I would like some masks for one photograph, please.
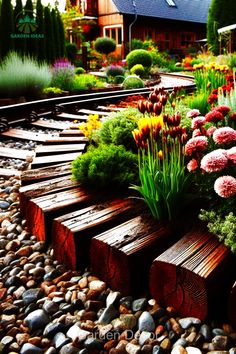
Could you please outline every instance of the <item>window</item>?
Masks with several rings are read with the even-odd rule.
[[[123,34],[122,33],[122,28],[121,26],[119,27],[105,27],[104,30],[104,35],[107,37],[111,38],[115,40],[117,45],[121,45],[122,43]]]

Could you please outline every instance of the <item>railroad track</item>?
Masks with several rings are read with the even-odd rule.
[[[0,147],[0,156],[6,158],[17,158],[28,162],[28,168],[20,172],[8,169],[0,169],[0,175],[8,176],[20,173],[22,186],[20,190],[20,209],[26,219],[29,231],[36,236],[38,240],[44,241],[53,248],[57,259],[65,264],[71,269],[83,268],[88,266],[92,267],[93,273],[108,283],[114,290],[118,290],[125,294],[140,294],[149,288],[152,296],[162,300],[163,305],[173,305],[182,315],[199,317],[203,319],[221,303],[229,298],[231,319],[236,317],[234,302],[236,297],[235,284],[230,294],[234,276],[234,261],[229,251],[206,231],[198,227],[187,232],[183,230],[178,232],[165,225],[154,222],[148,217],[144,206],[129,198],[127,194],[113,194],[95,193],[85,189],[77,182],[71,179],[71,161],[77,156],[85,151],[87,140],[78,128],[78,123],[86,121],[89,114],[98,114],[101,118],[106,117],[113,111],[118,109],[109,105],[131,95],[148,95],[151,89],[140,89],[133,91],[104,93],[55,99],[50,100],[0,108],[2,119],[1,139],[12,139],[16,141],[32,141],[37,145],[31,150],[21,150],[14,148]],[[220,276],[224,281],[224,287],[218,280]],[[171,275],[171,282],[167,281]],[[228,277],[224,276],[227,271]]]

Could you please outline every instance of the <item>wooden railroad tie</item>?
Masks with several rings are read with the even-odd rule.
[[[217,240],[215,236],[207,231],[200,227],[189,232],[177,242],[154,260],[150,272],[150,292],[152,297],[156,299],[163,306],[172,306],[179,312],[181,316],[192,316],[203,320],[212,312],[217,310],[219,315],[227,301],[226,297],[229,291],[233,281],[234,259],[229,249]]]
[[[33,158],[35,154],[34,151],[28,150],[24,150],[13,148],[4,147],[0,147],[0,155],[1,157],[17,159],[28,161],[32,161]]]
[[[68,163],[64,163],[47,167],[43,167],[38,169],[30,170],[26,170],[21,172],[21,185],[23,186],[37,182],[38,182],[54,178],[55,177],[61,177],[67,175],[71,175],[71,162],[66,162]]]
[[[59,164],[63,162],[71,162],[83,153],[81,151],[77,151],[75,152],[61,154],[41,156],[37,157],[37,156],[33,158],[31,165],[31,169],[38,168],[52,165],[53,164]]]
[[[151,219],[144,217],[138,216],[93,238],[91,243],[90,258],[90,262],[93,273],[106,282],[112,289],[121,291],[123,295],[133,294],[140,295],[147,290],[149,270],[153,259],[173,243],[176,236],[172,234],[168,226],[162,225]]]
[[[138,212],[133,201],[130,199],[120,198],[118,199],[111,199],[104,203],[90,206],[59,217],[53,220],[52,233],[52,246],[56,259],[65,264],[71,269],[83,269],[89,265],[89,251],[92,237],[129,219]]]
[[[67,175],[58,177],[56,178],[34,183],[20,187],[19,192],[20,209],[24,216],[27,218],[28,203],[30,199],[36,198],[40,196],[49,195],[47,194],[54,193],[64,191],[79,185],[80,184],[76,181],[72,180],[71,175],[70,171]]]
[[[39,241],[45,241],[48,245],[51,241],[51,229],[52,223],[54,218],[79,209],[83,208],[88,205],[98,201],[104,197],[101,195],[95,194],[88,191],[80,187],[75,187],[68,190],[59,192],[52,193],[28,200],[30,201],[27,204],[27,224],[30,231],[36,236]]]
[[[37,157],[42,156],[53,155],[64,154],[68,153],[69,154],[73,152],[82,152],[85,150],[86,146],[86,144],[82,143],[80,144],[62,144],[56,145],[58,144],[52,145],[45,145],[37,146],[35,150],[35,156]]]

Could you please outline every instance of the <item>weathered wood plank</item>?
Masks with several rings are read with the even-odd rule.
[[[95,110],[85,109],[81,109],[77,111],[79,112],[77,113],[83,114],[92,115],[107,116],[111,114],[111,113],[107,111]]]
[[[135,215],[135,211],[134,202],[129,199],[122,198],[109,201],[105,203],[91,206],[72,213],[70,213],[54,219],[52,230],[52,245],[55,257],[61,262],[65,264],[71,269],[82,269],[89,265],[89,250],[92,237],[112,227],[129,219]],[[138,210],[136,212],[137,215]]]
[[[76,136],[84,136],[84,134],[81,130],[77,129],[66,129],[62,131],[59,134],[60,137],[65,137],[69,136],[67,137]]]
[[[61,113],[59,114],[54,116],[54,118],[58,118],[63,119],[75,121],[87,121],[88,117],[88,115],[75,114],[65,113]]]
[[[35,157],[32,162],[31,165],[31,167],[32,169],[37,168],[48,166],[54,164],[65,162],[72,161],[78,157],[82,152],[77,151],[69,154],[69,153],[57,155],[51,155]]]
[[[86,144],[82,143],[80,144],[69,144],[49,145],[43,145],[36,147],[35,152],[35,156],[37,157],[39,156],[56,155],[64,153],[81,152],[82,152],[85,150],[86,146]]]
[[[173,235],[168,227],[164,226],[149,218],[138,216],[116,227],[93,238],[91,244],[90,261],[92,269],[95,275],[104,280],[110,286],[114,289],[121,291],[124,295],[131,294],[140,294],[147,289],[148,279],[148,275],[151,263],[155,256],[164,251],[175,239],[175,235]]]
[[[27,216],[27,211],[28,207],[27,205],[30,199],[45,195],[52,193],[54,193],[72,188],[79,185],[78,181],[73,180],[71,174],[68,174],[68,175],[50,179],[45,181],[35,183],[20,187],[19,191],[19,195],[20,207],[22,213],[26,218]]]
[[[3,177],[20,177],[22,173],[22,171],[20,171],[13,169],[0,168],[0,176]]]
[[[63,137],[55,136],[51,134],[39,133],[35,133],[30,131],[19,129],[9,129],[8,131],[0,133],[0,135],[11,138],[16,139],[27,140],[44,143],[47,144],[53,144],[58,143],[56,144],[75,143],[81,143],[83,142],[85,143],[89,140],[86,138],[81,136],[77,137]]]
[[[36,198],[31,199],[28,203],[27,214],[28,215],[27,222],[30,231],[40,240],[48,243],[52,240],[50,239],[52,222],[54,218],[64,214],[78,209],[79,208],[85,207],[86,203],[96,200],[95,195],[79,187],[77,187],[66,191],[58,192]]]
[[[23,160],[32,161],[34,155],[34,151],[26,150],[11,148],[4,147],[0,147],[0,156],[3,157],[17,159]]]
[[[188,233],[176,243],[153,261],[150,274],[150,291],[153,298],[158,299],[160,304],[173,306],[182,316],[191,316],[203,319],[208,315],[217,307],[219,311],[224,307],[221,305],[225,303],[225,296],[232,283],[233,258],[228,248],[218,241],[213,235],[203,228],[199,228]],[[227,273],[227,278],[223,275]]]
[[[65,163],[47,167],[43,167],[38,169],[22,171],[21,176],[21,180],[22,186],[36,182],[37,182],[49,179],[56,177],[61,177],[67,175],[71,175],[71,162],[67,162],[69,163]]]
[[[35,127],[39,127],[45,129],[50,129],[59,130],[70,129],[72,123],[66,122],[58,122],[46,120],[41,118],[34,122],[30,123],[31,126]]]

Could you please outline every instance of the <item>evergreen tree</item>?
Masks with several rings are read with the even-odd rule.
[[[46,58],[49,63],[51,63],[54,61],[55,57],[54,37],[53,32],[53,28],[51,14],[49,7],[48,6],[44,8],[44,12],[45,28],[45,37],[46,35],[45,42],[46,54]]]
[[[10,36],[14,34],[14,27],[13,12],[13,8],[10,0],[2,0],[1,10],[0,17],[1,18],[0,23],[0,53],[2,58],[6,56],[9,51],[14,49],[14,39]]]
[[[219,54],[219,40],[218,29],[225,26],[231,25],[236,23],[236,0],[212,0],[211,3],[208,14],[207,29],[207,38],[209,49],[215,54]]]
[[[27,38],[26,41],[26,53],[30,55],[31,56],[37,57],[37,47],[36,43],[37,39],[33,38]],[[34,12],[32,0],[27,0],[24,9],[24,17],[25,21],[26,21],[28,17],[28,21],[36,20],[34,16]],[[28,30],[29,35],[31,35],[34,31],[34,27],[30,27],[30,21],[29,24],[28,29],[27,26],[26,28],[27,24],[26,22],[25,31],[26,34]]]
[[[19,24],[19,20],[23,17],[23,9],[22,0],[16,0],[16,4],[13,12],[14,18],[14,31],[16,34],[20,34],[20,32],[18,29]],[[16,38],[15,41],[15,51],[16,51],[23,54],[24,52],[25,54],[26,47],[26,43],[25,39],[21,38]]]
[[[36,7],[36,15],[37,19],[38,31],[37,31],[39,34],[44,36],[44,38],[41,38],[37,40],[37,45],[38,49],[37,51],[39,60],[42,61],[46,60],[46,56],[45,39],[46,34],[45,33],[44,13],[44,9],[42,5],[41,0],[37,0]]]
[[[57,22],[59,38],[59,57],[63,57],[65,54],[65,34],[64,25],[60,14],[58,10],[56,10]]]
[[[51,14],[52,23],[54,38],[54,44],[55,52],[54,54],[56,59],[59,58],[60,58],[60,44],[59,31],[57,18],[56,11],[55,9],[52,9]]]

